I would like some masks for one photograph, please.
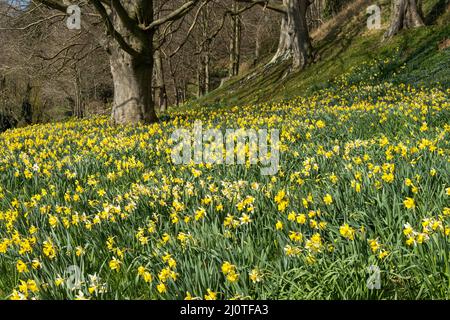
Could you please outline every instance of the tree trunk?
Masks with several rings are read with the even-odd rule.
[[[180,91],[176,77],[173,77],[173,89],[175,93],[176,105],[177,106],[181,105],[180,104]]]
[[[282,18],[279,44],[277,52],[270,63],[291,58],[292,62],[293,68],[297,70],[302,69],[312,60],[313,51],[306,18],[307,10],[310,4],[309,0],[282,0],[287,12]]]
[[[176,74],[176,70],[173,68],[172,57],[169,57],[168,62],[169,71],[172,81],[173,85],[173,89],[175,93],[176,105],[177,106],[179,106],[180,102],[180,91],[178,83],[177,75]]]
[[[239,74],[240,64],[240,59],[241,37],[241,29],[242,29],[240,17],[237,14],[232,17],[232,37],[230,41],[230,58],[229,77],[237,76]],[[232,12],[237,13],[239,9],[237,2],[233,2]]]
[[[118,48],[114,48],[111,53],[110,61],[114,87],[114,104],[112,112],[112,119],[117,124],[127,124],[150,123],[155,122],[157,118],[154,108],[154,103],[152,95],[153,56],[149,55],[146,60],[137,58]]]
[[[204,59],[205,69],[204,67],[205,78],[204,85],[205,93],[209,93],[210,89],[210,78],[211,80],[210,71],[210,51],[208,46],[207,52],[206,50]]]
[[[202,55],[200,55],[198,56],[197,69],[197,97],[199,98],[203,95],[204,89],[203,73],[204,69],[203,68]]]
[[[75,66],[74,74],[75,72],[75,97],[74,116],[79,119],[83,118],[84,114],[84,104],[82,95],[81,78],[81,73],[77,66],[76,68]]]
[[[253,67],[256,67],[260,58],[261,52],[261,41],[259,36],[257,35],[256,34],[255,41],[255,49],[253,63],[252,62]]]
[[[27,84],[25,95],[22,104],[22,117],[27,125],[31,125],[33,118],[33,110],[30,100],[31,102],[31,94],[32,88],[29,82]]]
[[[183,88],[182,101],[183,103],[186,102],[188,94],[188,84],[185,78],[183,81]]]
[[[155,31],[148,31],[145,35],[141,33],[138,35],[132,31],[135,17],[141,23],[148,26],[154,19],[153,1],[143,0],[124,0],[120,2],[129,16],[134,16],[126,22],[130,25],[126,26],[115,9],[111,10],[110,14],[112,22],[115,28],[135,52],[132,54],[123,49],[116,40],[112,39],[109,44],[108,50],[110,57],[111,72],[113,77],[114,89],[114,102],[112,110],[112,120],[117,124],[128,124],[133,125],[141,123],[151,123],[157,121],[157,117],[154,107],[154,100],[152,96],[152,85],[154,62],[154,48],[153,43]]]
[[[180,104],[180,91],[176,84],[174,86],[175,97],[176,101],[175,101],[177,108]]]
[[[202,50],[203,52],[203,59],[202,64],[203,62],[204,84],[204,92],[205,94],[209,93],[210,89],[210,75],[211,53],[211,43],[208,38],[211,31],[209,23],[210,21],[210,13],[209,8],[207,5],[203,11],[202,35],[203,39],[205,39]]]
[[[167,93],[165,83],[163,65],[160,50],[156,50],[155,55],[155,64],[156,84],[156,88],[157,92],[156,97],[158,100],[158,105],[160,112],[165,112],[167,109]]]
[[[240,71],[241,53],[241,43],[242,23],[239,15],[236,17],[236,21],[235,28],[236,28],[235,33],[235,52],[234,59],[235,57],[234,66],[234,73],[237,77]],[[237,10],[239,9],[238,7]]]
[[[263,24],[261,22],[262,19],[260,18],[257,23],[257,25],[255,37],[255,47],[253,63],[252,62],[253,67],[256,67],[261,55],[261,32]]]
[[[424,26],[424,23],[419,10],[416,0],[393,0],[392,13],[391,24],[389,28],[386,32],[384,36],[386,38],[390,38],[397,34],[400,30]]]

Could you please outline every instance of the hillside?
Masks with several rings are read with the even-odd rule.
[[[450,8],[448,4],[445,14],[436,16],[436,10],[445,5],[442,1],[434,0],[424,1],[424,13],[427,21],[435,24],[424,28],[405,31],[390,41],[382,42],[381,39],[390,15],[389,1],[378,1],[383,11],[383,31],[367,31],[365,9],[373,2],[360,0],[352,4],[331,21],[312,34],[318,57],[318,61],[303,71],[295,74],[288,74],[288,63],[267,67],[263,64],[225,83],[222,87],[188,105],[199,105],[203,107],[216,106],[239,105],[281,100],[310,94],[318,89],[335,87],[335,80],[344,74],[348,74],[349,85],[362,83],[375,84],[384,81],[388,82],[430,86],[438,83],[449,87],[450,50],[446,49],[450,38]]]

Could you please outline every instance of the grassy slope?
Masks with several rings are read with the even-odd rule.
[[[287,63],[276,65],[267,70],[261,66],[228,82],[224,86],[189,104],[188,107],[195,105],[214,107],[258,103],[292,98],[301,95],[307,95],[319,89],[333,86],[333,80],[345,73],[351,73],[354,83],[367,80],[367,74],[358,74],[357,67],[362,64],[373,61],[378,65],[373,70],[376,76],[372,77],[372,81],[381,81],[404,82],[416,85],[434,85],[438,82],[445,86],[449,86],[450,80],[448,73],[450,69],[450,49],[438,50],[438,44],[443,40],[450,37],[450,14],[448,9],[442,8],[446,1],[428,0],[424,2],[424,12],[429,26],[404,32],[389,41],[382,43],[381,38],[384,31],[368,32],[366,26],[366,17],[364,13],[367,4],[362,1],[356,15],[350,15],[350,20],[338,21],[331,24],[331,31],[324,35],[321,40],[315,42],[314,46],[318,51],[320,60],[303,71],[286,77]],[[389,17],[389,7],[386,1],[378,1],[383,11],[383,18]],[[435,12],[445,10],[444,14],[437,16]],[[390,59],[389,63],[381,63],[385,59]],[[388,21],[383,21],[383,25],[387,26]]]

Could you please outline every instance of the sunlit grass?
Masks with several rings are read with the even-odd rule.
[[[115,127],[105,118],[41,125],[5,132],[0,138],[0,293],[2,298],[33,299],[109,299],[132,298],[140,299],[229,298],[311,299],[450,298],[449,242],[450,238],[449,186],[449,88],[415,89],[406,85],[350,85],[347,75],[336,81],[336,87],[323,90],[308,98],[299,97],[289,101],[203,111],[199,108],[172,114],[163,122],[149,126]],[[195,120],[202,120],[204,128],[281,128],[281,168],[276,176],[261,176],[258,166],[195,165],[177,166],[172,164],[170,135],[176,128],[191,128]],[[368,268],[373,265],[381,269],[381,290],[371,290],[367,288]],[[74,287],[70,266],[78,266],[83,276]],[[369,64],[357,73],[372,72]]]

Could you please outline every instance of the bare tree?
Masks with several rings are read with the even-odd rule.
[[[150,123],[157,120],[152,93],[152,85],[155,48],[154,41],[157,32],[165,36],[173,23],[181,19],[202,0],[195,0],[185,1],[178,7],[170,6],[171,0],[157,7],[157,1],[145,0],[91,0],[87,2],[92,6],[106,27],[108,36],[102,40],[102,44],[110,56],[110,63],[114,86],[114,103],[112,111],[112,120],[118,124],[125,124]],[[65,13],[67,9],[66,2],[57,0],[35,0],[51,8]]]

